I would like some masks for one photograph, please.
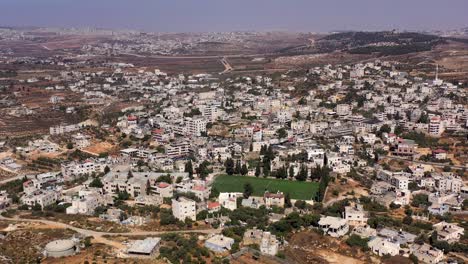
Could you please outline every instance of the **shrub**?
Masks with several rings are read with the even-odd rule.
[[[363,250],[367,250],[368,248],[368,239],[362,238],[359,236],[355,234],[352,234],[346,241],[346,243],[350,246],[355,247],[359,247],[363,249]]]

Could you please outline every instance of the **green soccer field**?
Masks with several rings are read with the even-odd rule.
[[[291,199],[309,200],[313,200],[318,190],[318,183],[312,182],[304,182],[274,179],[270,179],[242,176],[237,176],[221,175],[216,177],[213,186],[220,192],[243,192],[245,183],[250,183],[254,190],[253,196],[262,196],[267,189],[270,192],[275,192],[279,191],[285,194],[289,192]]]

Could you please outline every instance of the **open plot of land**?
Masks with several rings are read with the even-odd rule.
[[[5,232],[5,236],[0,244],[0,263],[43,263],[39,260],[43,259],[42,251],[47,243],[53,240],[60,239],[66,239],[70,238],[74,235],[73,231],[65,229],[55,229],[34,224],[24,224],[26,225],[21,225],[16,229]],[[0,224],[1,228],[10,223],[6,223],[2,221]]]
[[[336,239],[326,236],[322,236],[317,232],[309,230],[292,234],[292,235],[289,241],[289,245],[285,248],[285,255],[288,262],[297,263],[345,263],[353,264],[376,263],[380,263],[368,252],[362,251],[356,248],[352,248]],[[404,263],[402,262],[393,262],[396,263]]]
[[[100,142],[95,144],[94,144],[84,149],[83,150],[83,151],[92,155],[97,156],[102,153],[107,153],[111,151],[114,147],[113,145],[107,142]]]
[[[314,198],[318,189],[318,183],[310,182],[304,182],[284,180],[259,178],[243,176],[238,176],[220,175],[222,176],[217,176],[213,185],[219,192],[243,192],[245,182],[246,183],[250,183],[254,189],[253,196],[263,196],[265,191],[273,192],[280,191],[284,193],[289,193],[292,199],[311,200]]]

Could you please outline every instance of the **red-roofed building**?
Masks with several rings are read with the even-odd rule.
[[[127,117],[127,121],[128,125],[136,125],[137,123],[137,117],[132,115],[131,115]]]
[[[168,142],[170,140],[171,136],[170,134],[166,133],[167,132],[163,129],[161,128],[159,129],[154,129],[152,132],[153,137],[156,141],[161,142]]]
[[[172,198],[173,196],[173,187],[171,184],[164,182],[160,182],[156,184],[155,188],[154,193],[164,198]]]
[[[439,160],[443,160],[447,159],[447,151],[446,151],[442,149],[435,149],[437,150],[433,150],[432,153],[433,157]]]
[[[207,208],[208,212],[212,213],[215,212],[219,211],[221,208],[221,206],[219,202],[208,202],[207,204]]]
[[[29,194],[30,194],[37,190],[38,188],[39,187],[35,186],[33,181],[31,180],[29,180],[23,183],[23,189],[24,193]]]
[[[196,185],[192,187],[191,192],[193,192],[199,199],[203,201],[209,199],[209,196],[211,191],[211,187],[207,187],[200,185]]]
[[[398,138],[398,141],[397,148],[394,153],[394,154],[404,156],[412,156],[414,153],[417,147],[417,146],[413,140],[410,140]]]
[[[160,129],[156,129],[152,130],[152,133],[155,134],[163,134],[165,130],[161,128]]]

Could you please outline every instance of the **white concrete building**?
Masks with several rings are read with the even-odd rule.
[[[260,243],[260,251],[264,254],[274,256],[278,253],[279,246],[279,242],[276,237],[277,236],[273,235],[269,232],[263,232],[262,237]]]
[[[344,219],[336,217],[328,216],[323,216],[319,221],[319,226],[324,232],[324,233],[333,237],[339,237],[343,236],[349,231],[349,227],[347,221]]]
[[[219,202],[221,205],[223,207],[230,210],[234,210],[237,209],[237,198],[241,197],[244,195],[241,193],[220,193],[218,198]]]
[[[368,246],[372,251],[373,253],[378,255],[380,256],[387,255],[394,256],[398,255],[400,250],[400,246],[399,243],[391,241],[391,240],[385,238],[379,237],[374,237],[373,239],[368,242]]]
[[[21,203],[25,204],[32,207],[33,206],[37,204],[39,204],[40,205],[42,209],[47,206],[51,205],[57,202],[59,195],[56,191],[52,190],[38,190],[30,194],[25,195],[20,198]]]
[[[205,119],[201,118],[188,118],[187,123],[186,121],[187,133],[189,135],[196,136],[200,136],[201,134],[206,132],[206,127],[207,123]]]
[[[50,128],[50,135],[58,135],[67,133],[77,131],[80,129],[79,125],[75,124],[71,124],[73,125],[59,125],[51,127]]]
[[[408,189],[409,180],[408,177],[404,176],[393,176],[392,180],[391,181],[392,185],[393,185],[400,190],[405,191],[409,190]]]
[[[338,104],[336,107],[336,111],[337,115],[342,116],[350,115],[351,113],[351,109],[350,105],[346,104]]]
[[[173,216],[176,218],[181,221],[185,221],[186,217],[194,221],[196,220],[196,202],[190,199],[184,197],[180,197],[177,199],[172,199],[172,206]]]
[[[437,239],[439,240],[446,241],[450,243],[455,242],[460,240],[464,233],[464,228],[461,227],[454,223],[448,223],[444,221],[433,225],[434,228],[437,233],[438,237]]]
[[[363,206],[359,204],[355,204],[354,206],[345,206],[344,219],[347,221],[349,225],[356,226],[364,226],[367,224],[368,216],[367,212],[363,210]]]
[[[443,251],[433,247],[428,244],[425,243],[421,245],[414,243],[409,248],[411,253],[418,258],[418,260],[424,263],[432,264],[441,263],[444,258],[444,254]]]
[[[437,177],[436,180],[436,188],[441,192],[447,192],[460,193],[461,189],[463,186],[463,181],[460,177],[450,176],[446,177],[442,176],[443,177]]]
[[[430,118],[429,126],[428,131],[431,136],[440,136],[444,131],[444,125],[442,121],[441,120],[440,116],[435,116]]]
[[[210,238],[205,241],[205,247],[215,252],[224,252],[230,250],[235,241],[232,238],[224,236],[220,234],[217,234]]]
[[[266,207],[269,208],[274,207],[272,206],[280,207],[280,208],[284,207],[285,199],[284,195],[282,192],[274,193],[265,192],[264,197],[264,202]]]

